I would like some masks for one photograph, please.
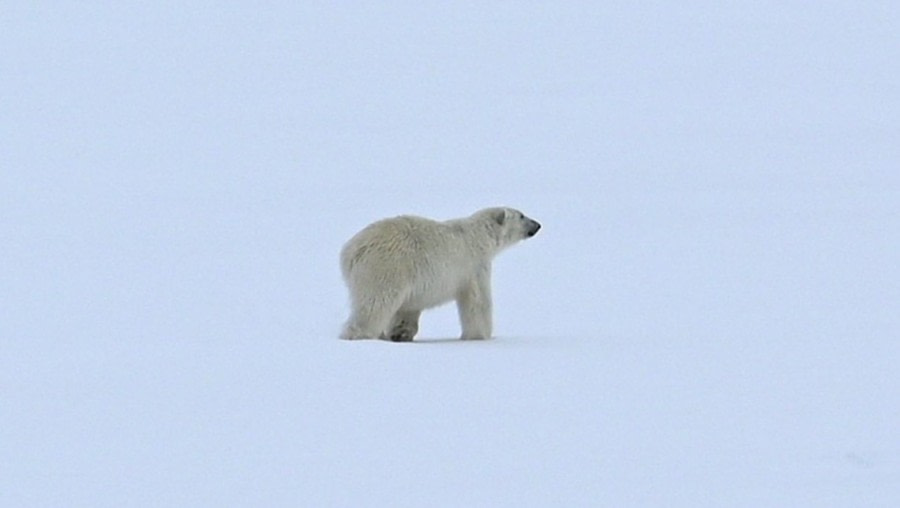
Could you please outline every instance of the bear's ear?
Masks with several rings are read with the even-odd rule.
[[[502,209],[498,209],[500,210],[496,210],[493,214],[494,221],[499,225],[503,226],[506,220],[506,211]]]

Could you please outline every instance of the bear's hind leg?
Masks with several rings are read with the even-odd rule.
[[[393,318],[387,329],[387,334],[383,337],[395,342],[405,342],[412,341],[418,330],[418,320],[422,311],[398,311]]]
[[[351,315],[347,322],[341,335],[342,339],[348,340],[377,338],[382,335],[390,323],[392,317],[397,311],[401,304],[401,298],[395,297],[382,298],[371,301],[354,301]]]

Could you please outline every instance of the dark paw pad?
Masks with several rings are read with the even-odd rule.
[[[392,341],[397,342],[407,342],[412,341],[418,330],[416,323],[412,323],[404,319],[396,323],[387,334],[388,338]]]
[[[408,342],[413,340],[413,334],[406,330],[396,330],[391,332],[390,336],[390,340],[396,342]]]

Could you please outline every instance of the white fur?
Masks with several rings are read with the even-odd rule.
[[[538,223],[511,208],[487,208],[465,218],[441,222],[414,216],[401,216],[376,222],[366,227],[347,242],[341,253],[341,269],[350,293],[352,311],[341,335],[343,339],[386,338],[397,341],[410,341],[418,331],[418,319],[423,310],[456,300],[462,328],[462,339],[483,339],[492,337],[492,310],[490,272],[493,257],[504,248],[535,234],[540,227]]]

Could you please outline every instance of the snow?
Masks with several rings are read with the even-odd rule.
[[[503,2],[336,4],[332,2],[201,3],[11,3],[0,17],[0,358],[0,506],[741,506],[900,506],[900,266],[900,102],[897,97],[900,7],[886,2],[830,2],[810,7],[784,2],[517,3]],[[494,275],[496,339],[462,343],[452,305],[424,314],[419,341],[409,344],[337,340],[348,307],[336,260],[341,244],[369,221],[405,212],[450,219],[493,204],[516,206],[543,223],[541,233],[498,257]]]

